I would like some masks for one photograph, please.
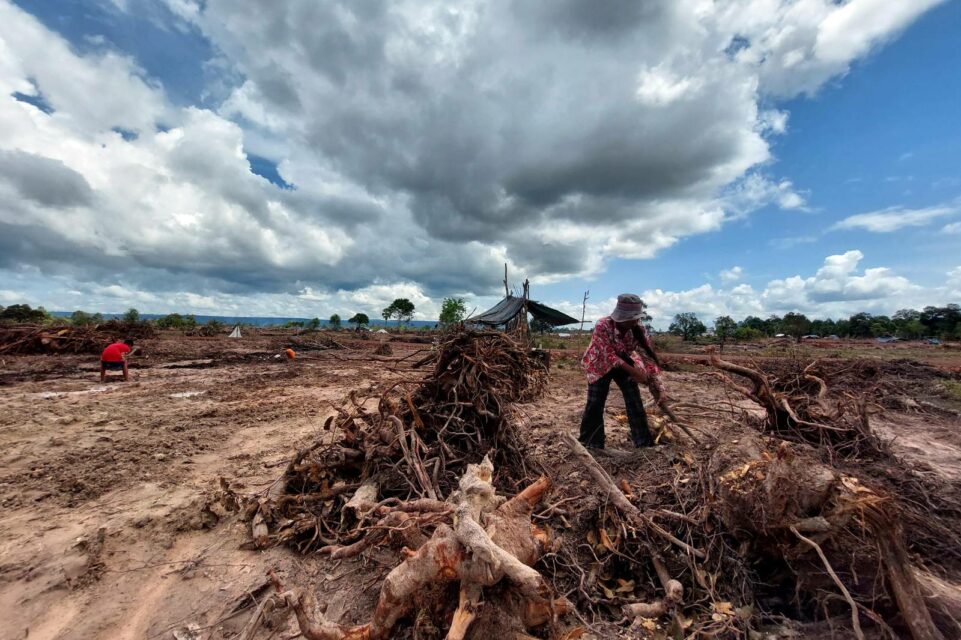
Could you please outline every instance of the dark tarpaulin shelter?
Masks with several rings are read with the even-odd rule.
[[[553,326],[559,326],[578,323],[580,321],[552,308],[535,301],[515,296],[507,296],[492,308],[476,316],[471,317],[466,321],[492,326],[506,325],[521,314],[526,303],[527,311],[535,318]]]

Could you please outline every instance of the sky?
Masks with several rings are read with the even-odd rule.
[[[529,277],[532,297],[579,317],[585,290],[588,321],[609,313],[619,292],[639,293],[660,329],[677,313],[693,311],[705,320],[798,311],[821,318],[961,301],[961,0],[650,0],[514,0],[287,0],[266,6],[257,0],[0,0],[0,305],[25,302],[50,309],[300,317],[378,313],[397,296],[413,301],[417,319],[436,319],[443,297],[463,297],[469,309],[484,310],[500,299],[505,262],[513,289]]]

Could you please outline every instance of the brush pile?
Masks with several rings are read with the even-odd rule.
[[[439,348],[414,366],[434,366],[424,381],[394,386],[377,399],[376,406],[354,392],[323,427],[331,435],[298,452],[270,494],[251,506],[255,546],[263,547],[287,543],[304,552],[315,550],[341,555],[358,553],[375,540],[368,536],[368,522],[362,517],[374,504],[396,505],[413,499],[441,500],[455,489],[466,467],[491,453],[504,475],[516,473],[512,465],[523,464],[507,413],[510,402],[534,398],[546,386],[546,371],[532,365],[527,352],[504,334],[466,332],[450,336]],[[522,466],[508,485],[514,488],[527,476]]]
[[[546,623],[562,602],[553,603],[543,578],[530,566],[539,558],[549,539],[546,533],[531,525],[531,513],[551,484],[545,477],[531,481],[509,411],[511,402],[535,398],[546,386],[546,369],[506,334],[466,332],[450,333],[435,351],[414,366],[432,366],[424,381],[397,384],[378,398],[364,398],[353,393],[324,426],[330,435],[297,453],[278,482],[263,496],[247,504],[246,514],[251,523],[252,545],[258,549],[285,543],[303,552],[316,551],[336,559],[352,557],[379,543],[416,549],[386,579],[371,623],[353,630],[325,621],[321,612],[313,610],[309,594],[286,594],[307,638],[385,638],[412,606],[429,607],[438,620],[450,620],[450,638],[463,637],[478,614],[482,588],[494,587],[506,576],[512,588],[497,591],[498,606],[485,607],[485,616],[498,615],[515,622],[519,631]],[[416,599],[435,592],[454,579],[462,584],[456,604],[443,597],[415,604]],[[519,493],[510,501],[496,495],[495,485]]]
[[[110,341],[110,335],[87,327],[45,327],[41,325],[20,324],[18,325],[0,326],[0,354],[8,355],[19,354],[98,354]]]
[[[925,597],[925,585],[936,581],[935,574],[961,566],[961,502],[956,491],[932,481],[935,474],[919,465],[907,465],[892,454],[889,443],[872,431],[869,418],[875,392],[888,383],[876,379],[867,385],[861,363],[843,366],[783,360],[769,373],[714,358],[712,364],[720,370],[749,379],[751,387],[724,376],[733,389],[763,406],[766,416],[754,425],[770,438],[741,439],[737,447],[716,450],[711,461],[712,492],[719,498],[719,519],[763,572],[755,582],[769,594],[793,590],[800,603],[829,610],[830,599],[839,602],[838,591],[850,607],[854,634],[863,639],[858,617],[861,613],[894,637],[890,622],[895,621],[915,639],[953,637],[960,632],[961,594],[947,600]]]
[[[871,430],[869,419],[869,395],[858,389],[836,386],[830,391],[825,378],[838,374],[815,361],[805,365],[794,359],[779,360],[768,376],[758,370],[721,360],[714,354],[712,364],[719,370],[748,378],[752,386],[747,387],[720,373],[727,384],[763,407],[767,414],[761,429],[788,441],[804,442],[820,447],[825,452],[845,458],[877,458],[891,455],[887,444]]]
[[[298,351],[325,350],[329,350],[334,349],[338,350],[346,348],[342,344],[325,333],[309,332],[312,337],[294,337],[289,340],[290,346]],[[300,335],[305,335],[309,333],[305,331]]]
[[[107,333],[115,339],[124,339],[128,338],[143,339],[152,338],[156,336],[157,330],[154,324],[148,320],[139,320],[131,321],[120,319],[111,319],[99,324],[95,327],[98,331]]]
[[[884,382],[860,380],[861,368],[836,369],[814,363],[778,363],[770,372],[714,360],[730,387],[764,407],[759,419],[731,406],[732,425],[721,438],[709,438],[708,448],[654,452],[588,452],[568,434],[566,441],[573,464],[558,473],[556,507],[534,515],[558,533],[554,551],[543,556],[541,570],[556,592],[569,598],[576,610],[591,618],[591,627],[598,637],[663,638],[744,638],[773,623],[775,638],[783,621],[830,621],[831,631],[823,628],[810,637],[845,634],[862,640],[868,630],[889,638],[939,639],[961,637],[961,593],[937,577],[960,573],[961,505],[956,488],[935,486],[929,469],[910,468],[891,454],[889,444],[872,431],[868,417],[872,396],[863,393]],[[616,620],[623,615],[632,622],[629,630]]]

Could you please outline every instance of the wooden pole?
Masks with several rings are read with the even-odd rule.
[[[583,331],[583,326],[585,321],[586,311],[586,302],[589,298],[589,290],[586,290],[583,297],[582,312],[582,316],[580,324],[580,331]]]
[[[529,287],[529,280],[525,279],[523,283],[523,305],[521,315],[522,329],[522,333],[527,341],[529,346],[531,346],[533,337],[529,326],[527,317],[528,313]]]
[[[505,287],[505,297],[509,297],[510,294],[508,286],[508,267],[506,262],[504,266],[505,270],[505,273],[503,282]]]

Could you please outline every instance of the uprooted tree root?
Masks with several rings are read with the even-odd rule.
[[[375,411],[355,392],[349,396],[346,407],[335,407],[338,415],[330,417],[324,427],[331,435],[298,452],[279,481],[259,500],[250,504],[248,514],[253,522],[253,543],[260,548],[287,543],[302,551],[319,550],[337,557],[355,556],[384,535],[385,528],[401,519],[400,514],[410,511],[416,527],[436,525],[437,514],[419,508],[426,504],[437,505],[455,488],[468,463],[478,463],[489,452],[513,491],[530,475],[507,413],[511,402],[537,396],[546,386],[546,370],[531,359],[527,352],[504,334],[465,332],[454,334],[415,366],[434,365],[425,380],[395,385],[379,397]]]
[[[547,368],[509,337],[500,333],[459,332],[450,334],[436,350],[413,366],[433,365],[425,380],[395,385],[378,397],[376,410],[355,393],[324,425],[331,435],[297,453],[276,485],[247,507],[254,547],[288,544],[302,551],[317,551],[337,559],[355,556],[384,541],[415,550],[386,579],[371,624],[350,630],[328,622],[311,606],[309,593],[290,599],[305,636],[312,638],[384,638],[413,605],[414,595],[455,579],[461,581],[460,605],[453,611],[451,638],[463,637],[478,608],[482,588],[494,586],[505,577],[523,599],[503,597],[501,606],[487,608],[504,614],[510,601],[514,613],[505,618],[525,621],[518,630],[545,623],[562,604],[552,602],[540,574],[529,566],[537,560],[548,534],[530,524],[530,512],[550,485],[546,479],[537,480],[507,502],[494,494],[494,463],[499,469],[498,484],[516,492],[532,475],[508,414],[511,402],[535,397],[545,389]]]
[[[759,370],[725,361],[712,354],[712,365],[723,371],[743,376],[752,382],[752,387],[745,386],[724,375],[726,383],[762,406],[767,414],[763,427],[765,431],[787,440],[807,443],[823,448],[826,452],[849,458],[882,457],[891,455],[887,443],[871,430],[869,419],[869,399],[867,394],[853,392],[847,389],[831,392],[817,360],[803,367],[796,361],[785,361],[796,365],[774,376],[767,376]]]
[[[859,611],[893,635],[885,620],[897,619],[916,640],[957,636],[960,599],[924,599],[922,586],[946,563],[955,559],[961,546],[961,506],[956,497],[944,494],[892,454],[889,445],[871,430],[868,407],[871,399],[866,393],[856,394],[844,384],[832,389],[833,372],[816,361],[805,365],[790,361],[773,376],[713,357],[712,364],[723,371],[746,377],[754,386],[747,387],[727,378],[732,387],[761,405],[767,414],[757,426],[762,433],[775,434],[781,441],[774,451],[759,440],[749,439],[731,451],[714,453],[711,471],[723,523],[757,558],[768,558],[767,569],[780,566],[780,571],[769,571],[760,582],[770,586],[780,581],[798,593],[821,594],[820,603],[825,605],[825,594],[840,592],[851,609],[853,629],[860,638]]]
[[[547,531],[532,524],[531,513],[551,484],[543,476],[508,501],[497,495],[491,482],[494,467],[486,457],[480,464],[468,466],[448,504],[453,511],[452,523],[438,525],[431,536],[415,550],[404,549],[406,559],[391,571],[383,582],[378,601],[370,622],[357,626],[346,626],[327,620],[308,591],[284,593],[279,597],[295,612],[302,635],[310,640],[380,640],[391,637],[398,622],[411,611],[423,595],[446,583],[458,582],[458,603],[451,615],[447,640],[463,640],[475,621],[479,633],[514,631],[519,633],[545,624],[570,608],[564,599],[552,599],[547,585],[540,573],[532,567],[550,541]],[[509,589],[485,596],[484,589],[495,586],[502,581],[508,582]],[[442,607],[436,607],[434,612],[440,620],[445,617]]]

